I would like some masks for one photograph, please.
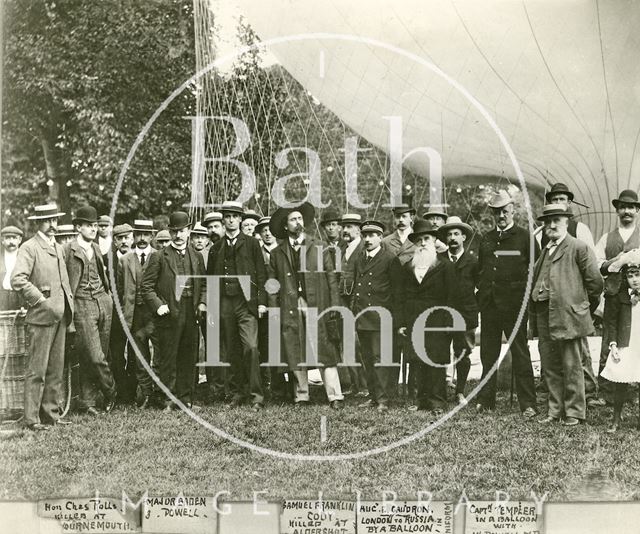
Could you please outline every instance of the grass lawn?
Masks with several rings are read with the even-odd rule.
[[[284,460],[248,450],[214,435],[180,411],[165,415],[158,410],[122,409],[96,419],[83,415],[72,415],[73,427],[57,427],[46,433],[8,432],[0,442],[0,499],[31,499],[93,495],[97,490],[103,495],[120,496],[123,490],[132,498],[148,491],[150,495],[212,495],[222,490],[230,491],[232,500],[251,499],[254,491],[267,491],[266,498],[316,498],[321,490],[325,498],[355,498],[355,491],[361,491],[363,498],[380,499],[382,490],[395,491],[400,498],[417,498],[417,491],[431,491],[436,499],[458,499],[464,490],[470,499],[492,499],[497,490],[508,492],[511,498],[529,498],[531,490],[540,496],[547,492],[550,500],[623,500],[640,498],[640,456],[637,448],[639,433],[635,429],[637,405],[626,407],[624,429],[612,437],[604,432],[612,412],[609,407],[590,412],[586,424],[577,427],[547,426],[522,419],[516,407],[509,409],[507,396],[501,393],[498,410],[493,414],[478,414],[469,406],[441,427],[415,442],[382,454],[348,461],[319,462]],[[283,451],[306,454],[348,453],[379,446],[418,431],[430,421],[430,414],[395,408],[384,414],[356,408],[362,398],[351,398],[341,412],[332,411],[325,403],[303,408],[271,406],[257,414],[246,408],[205,407],[199,414],[214,425],[245,440]],[[327,417],[327,441],[320,441],[320,417]]]

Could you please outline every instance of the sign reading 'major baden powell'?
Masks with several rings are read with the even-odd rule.
[[[215,509],[213,497],[195,497],[172,496],[168,497],[148,497],[143,507],[142,532],[147,533],[196,534],[215,534],[217,526],[217,516]]]

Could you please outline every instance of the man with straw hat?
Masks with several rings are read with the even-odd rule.
[[[439,228],[439,239],[445,246],[446,251],[438,254],[443,261],[451,262],[454,266],[458,285],[456,300],[451,306],[461,314],[465,321],[466,331],[460,332],[452,332],[449,336],[450,342],[453,346],[453,352],[456,371],[456,386],[455,390],[457,401],[461,404],[466,403],[465,395],[465,387],[471,364],[470,355],[475,345],[475,331],[478,325],[478,307],[475,291],[478,280],[478,264],[477,257],[474,252],[466,248],[473,235],[473,230],[471,226],[465,223],[458,216],[451,216],[444,225]]]
[[[38,232],[19,249],[11,278],[11,285],[16,291],[20,291],[27,307],[26,322],[30,337],[29,352],[25,374],[24,399],[24,423],[27,428],[37,431],[49,429],[48,425],[67,423],[60,419],[59,400],[61,396],[66,329],[73,319],[74,305],[63,250],[55,241],[58,218],[65,214],[60,212],[55,204],[35,206],[34,214],[27,218],[37,222]]]
[[[548,402],[548,414],[540,423],[550,423],[562,420],[565,426],[574,426],[585,420],[586,408],[584,381],[581,361],[582,339],[593,332],[593,324],[590,313],[597,308],[603,287],[603,281],[598,269],[594,252],[589,246],[568,234],[568,221],[573,215],[565,206],[558,204],[545,205],[538,221],[543,223],[548,242],[535,266],[532,284],[530,315],[533,330],[538,332],[540,356],[549,393]]]

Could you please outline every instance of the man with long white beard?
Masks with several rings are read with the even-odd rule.
[[[416,325],[416,320],[428,310],[435,307],[450,306],[454,300],[457,281],[453,264],[438,257],[435,244],[438,230],[431,222],[420,220],[415,224],[413,231],[408,237],[416,247],[411,260],[403,265],[399,277],[399,286],[394,298],[394,319],[398,334],[409,340],[406,345],[414,353],[415,361],[412,366],[417,376],[417,406],[409,409],[430,410],[436,417],[441,415],[446,404],[446,369],[449,359],[448,336],[446,332],[436,329],[450,327],[452,323],[452,316],[445,310],[434,310],[427,318]],[[425,329],[422,343],[413,343],[412,334],[413,328]]]

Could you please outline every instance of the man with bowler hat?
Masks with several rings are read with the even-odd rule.
[[[76,349],[79,355],[80,369],[80,407],[91,415],[98,415],[97,401],[99,392],[103,394],[105,411],[110,412],[115,404],[117,391],[112,372],[107,359],[112,319],[112,303],[109,282],[100,249],[95,241],[97,230],[97,213],[94,207],[88,205],[79,208],[72,221],[78,234],[76,240],[69,242],[64,249],[70,286],[75,302],[74,324],[76,331]]]
[[[452,307],[461,314],[465,322],[466,331],[456,331],[449,334],[449,343],[453,345],[453,352],[456,371],[456,385],[455,390],[457,402],[461,404],[466,403],[465,392],[465,387],[471,364],[470,355],[475,345],[475,332],[478,325],[478,306],[475,291],[478,281],[478,258],[467,246],[473,235],[473,230],[471,226],[465,223],[458,216],[451,216],[443,226],[439,227],[439,239],[445,246],[445,251],[438,254],[441,259],[452,263],[456,272],[457,289]]]
[[[158,378],[171,393],[188,408],[192,408],[194,392],[199,341],[198,323],[206,312],[206,287],[203,277],[205,270],[202,256],[188,245],[191,222],[188,214],[182,211],[176,211],[170,215],[168,228],[171,236],[171,243],[163,249],[151,254],[147,260],[140,291],[143,300],[147,305],[154,317],[154,328],[158,346],[158,350],[154,357]],[[166,413],[172,410],[177,406],[158,389],[159,400],[164,404]]]
[[[0,290],[0,311],[17,310],[21,308],[23,304],[19,293],[12,288],[11,283],[11,276],[16,263],[18,249],[22,240],[23,234],[22,230],[14,226],[7,226],[0,230],[1,245],[0,252],[0,279],[1,283]]]
[[[538,332],[540,356],[549,393],[548,402],[548,416],[540,421],[546,423],[558,422],[561,418],[565,426],[575,426],[586,417],[586,404],[581,352],[584,338],[593,332],[591,314],[598,306],[603,283],[593,251],[588,245],[568,234],[568,221],[573,215],[563,204],[546,204],[537,220],[543,223],[548,242],[535,266],[532,285],[530,315],[533,330]]]
[[[637,193],[632,190],[623,190],[616,199],[612,199],[612,204],[616,211],[618,219],[617,228],[603,235],[595,246],[596,256],[601,273],[605,280],[604,293],[603,331],[599,367],[599,375],[598,379],[600,391],[606,401],[613,402],[613,389],[611,383],[600,375],[606,363],[609,352],[609,343],[614,340],[607,325],[613,324],[615,319],[610,318],[617,308],[612,300],[618,298],[620,291],[626,291],[616,261],[624,253],[636,248],[640,247],[640,230],[638,226],[638,214],[640,210],[640,204]]]
[[[26,364],[24,390],[24,425],[34,431],[47,430],[49,425],[69,423],[60,418],[59,400],[61,396],[66,330],[73,318],[74,304],[62,248],[55,241],[57,219],[65,213],[59,212],[55,204],[35,206],[34,213],[27,219],[36,221],[38,232],[19,248],[11,278],[11,286],[22,295],[27,308],[26,321],[29,334],[29,357]]]
[[[512,363],[519,406],[524,417],[531,418],[536,415],[536,397],[532,364],[527,341],[527,314],[522,315],[520,324],[516,324],[522,307],[529,303],[524,302],[529,270],[531,244],[530,233],[514,223],[514,201],[506,191],[502,190],[492,196],[489,203],[496,227],[485,235],[480,244],[478,261],[479,277],[477,296],[481,315],[481,347],[482,379],[493,372],[479,395],[476,407],[478,411],[495,409],[497,382],[497,370],[493,371],[501,351],[503,334],[508,338],[513,337],[511,345]]]
[[[240,202],[225,201],[220,208],[225,228],[225,236],[213,245],[209,252],[207,274],[223,277],[220,281],[220,313],[222,348],[221,361],[230,363],[229,387],[233,405],[241,405],[248,399],[252,405],[252,409],[256,411],[264,408],[264,394],[260,371],[260,363],[258,347],[258,319],[266,314],[266,297],[264,286],[266,279],[266,268],[259,242],[253,237],[241,231],[240,226],[245,213]],[[248,276],[250,280],[250,287],[246,293],[238,276]],[[217,391],[213,395],[220,395],[224,388],[224,382],[216,385]],[[224,372],[218,377],[223,380]]]

